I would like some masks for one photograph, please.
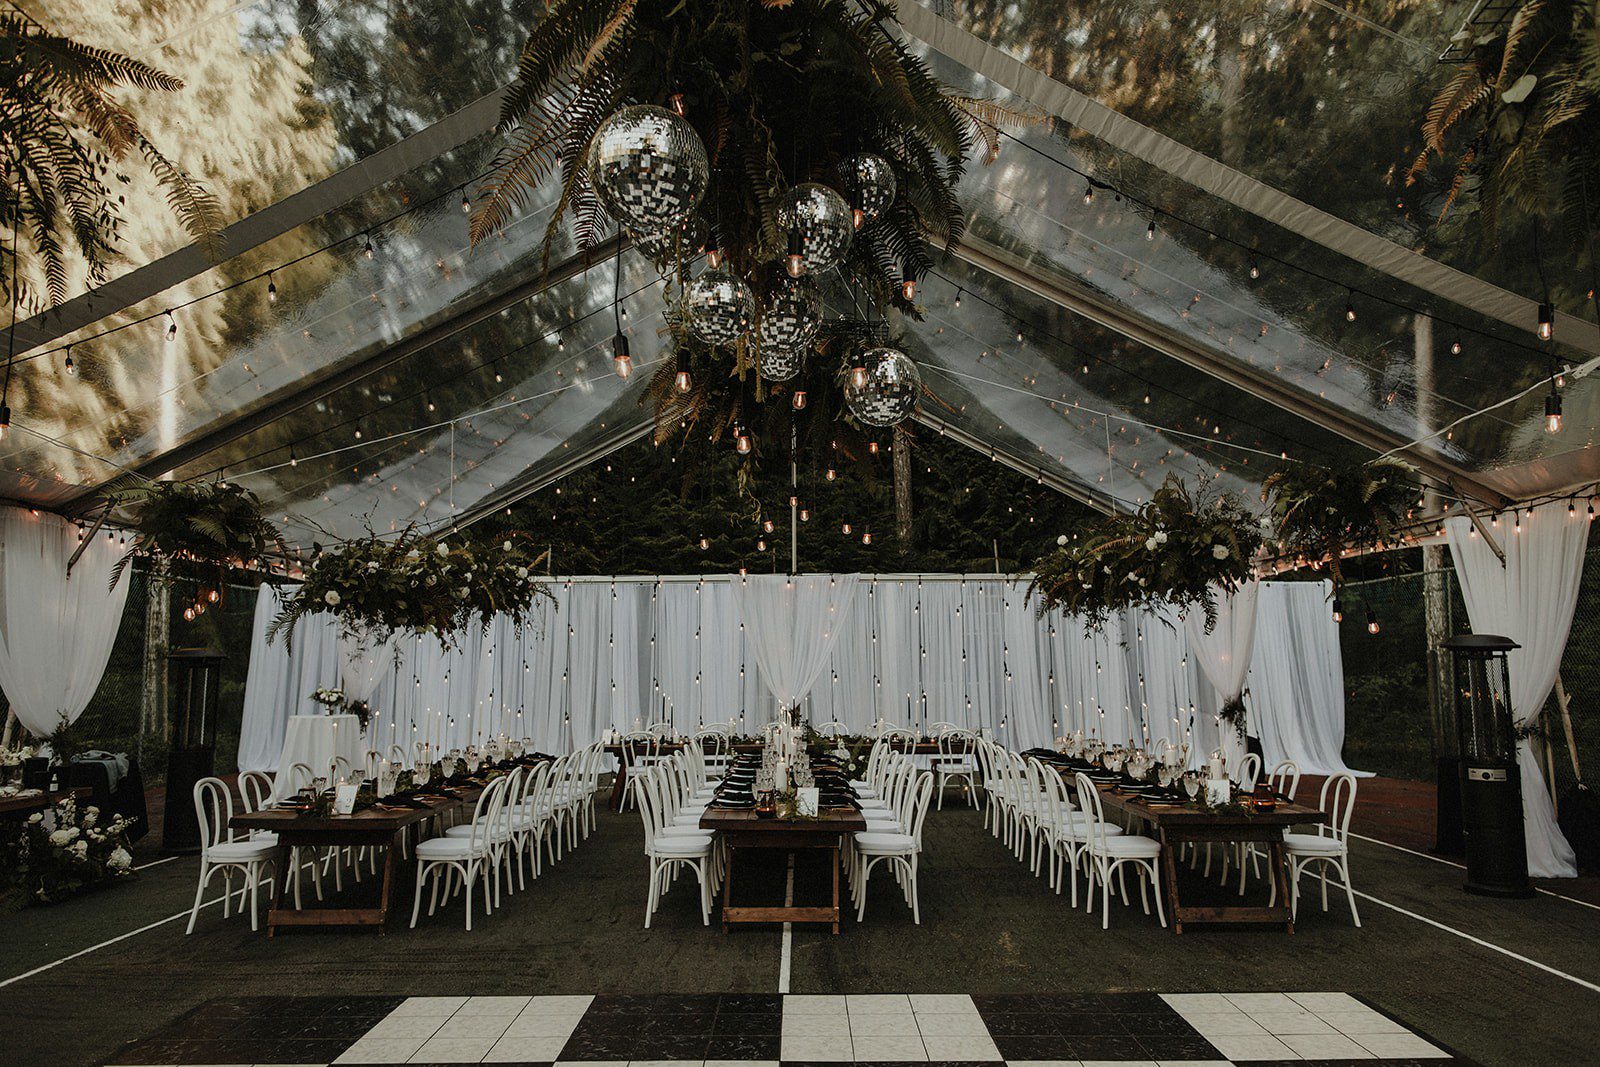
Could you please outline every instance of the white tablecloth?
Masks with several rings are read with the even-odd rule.
[[[274,788],[274,799],[281,799],[295,792],[295,777],[292,770],[295,763],[306,763],[317,776],[326,776],[335,755],[342,756],[349,761],[356,774],[366,766],[360,721],[354,714],[335,715],[297,715],[289,718]]]

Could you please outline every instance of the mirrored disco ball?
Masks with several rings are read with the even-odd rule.
[[[762,346],[758,353],[757,365],[761,376],[769,381],[778,382],[786,381],[795,377],[801,369],[805,352],[804,348],[775,349]]]
[[[690,328],[695,335],[708,344],[725,345],[734,343],[748,332],[755,317],[755,298],[749,284],[726,269],[707,269],[689,284],[686,294],[686,312]]]
[[[592,184],[610,216],[637,233],[657,233],[670,229],[689,216],[706,192],[709,181],[709,166],[704,144],[688,121],[665,108],[651,105],[635,105],[621,109],[601,123],[589,147],[587,165]]]
[[[767,301],[760,320],[758,335],[761,351],[798,350],[810,345],[817,335],[821,322],[821,303],[820,292],[816,284],[808,278],[781,281]]]
[[[859,421],[872,427],[889,427],[900,423],[912,412],[920,393],[920,373],[914,362],[904,353],[892,347],[882,346],[869,349],[858,356],[855,365],[865,368],[865,380],[859,387],[847,379],[845,397],[848,408]]]
[[[629,237],[643,255],[656,265],[669,267],[694,257],[705,242],[705,226],[700,214],[694,214],[682,223],[664,230],[649,232],[628,231]]]
[[[779,230],[786,237],[797,230],[805,272],[813,275],[827,272],[842,264],[848,251],[854,228],[850,209],[843,196],[826,186],[814,182],[795,186],[780,202],[777,215]]]
[[[870,223],[881,217],[895,198],[897,186],[894,172],[888,161],[876,154],[863,153],[848,158],[840,164],[840,174],[853,208],[861,211],[864,223]]]

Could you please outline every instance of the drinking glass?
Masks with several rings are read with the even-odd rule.
[[[1188,772],[1183,777],[1183,784],[1185,792],[1190,800],[1194,800],[1197,797],[1200,790],[1200,781],[1198,772]]]

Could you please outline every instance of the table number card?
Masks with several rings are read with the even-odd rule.
[[[358,789],[358,785],[350,784],[341,784],[336,787],[334,809],[336,814],[348,815],[353,813]]]
[[[797,814],[806,817],[816,817],[819,812],[820,790],[815,787],[797,789]]]
[[[1230,801],[1231,781],[1225,777],[1217,779],[1209,779],[1205,782],[1207,799],[1208,803],[1213,806],[1225,805]]]

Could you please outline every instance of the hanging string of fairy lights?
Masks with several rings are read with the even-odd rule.
[[[1342,313],[1346,322],[1357,321],[1356,297],[1411,314],[1422,314],[1455,330],[1458,336],[1452,343],[1452,354],[1459,354],[1464,348],[1459,335],[1470,334],[1495,343],[1497,352],[1506,347],[1529,354],[1541,361],[1547,357],[1543,347],[1503,336],[1474,324],[1439,315],[1434,310],[1415,306],[1386,293],[1353,285],[1280,255],[1265,251],[1172,209],[1164,208],[1051,153],[1036,145],[1003,129],[998,129],[999,136],[1085,181],[1083,200],[1086,207],[1092,205],[1096,193],[1109,193],[1149,212],[1151,216],[1146,229],[1146,239],[1153,241],[1158,231],[1158,222],[1164,219],[1173,221],[1206,237],[1232,246],[1250,257],[1248,272],[1252,282],[1262,277],[1261,263],[1267,262],[1296,272],[1345,292],[1347,297]],[[1534,331],[1539,341],[1549,341],[1553,332],[1554,313],[1546,292],[1546,302],[1540,305]]]

